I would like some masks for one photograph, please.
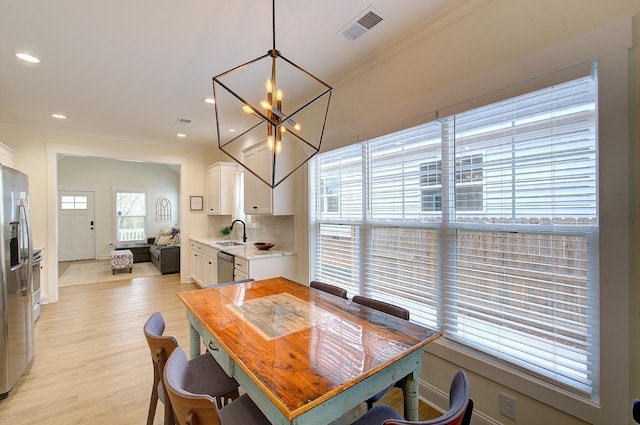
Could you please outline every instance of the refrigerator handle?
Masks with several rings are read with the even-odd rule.
[[[27,243],[26,252],[22,250],[26,247],[19,247],[20,259],[22,270],[17,274],[22,278],[21,287],[22,295],[27,295],[31,289],[30,283],[31,279],[32,269],[31,265],[33,253],[32,249],[30,224],[29,217],[25,204],[24,205],[25,200],[19,200],[18,204],[20,221],[24,224],[24,228],[26,232],[26,241]],[[20,236],[17,240],[21,241],[23,240]]]
[[[19,221],[10,222],[10,269],[12,272],[18,270],[22,265],[20,255],[20,240]]]

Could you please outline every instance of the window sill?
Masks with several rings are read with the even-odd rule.
[[[441,339],[425,347],[425,352],[457,365],[469,371],[510,389],[514,390],[540,402],[590,423],[596,423],[602,414],[602,408],[598,402],[587,399],[529,375],[506,364],[500,364],[494,360],[473,351],[451,341],[441,338]]]

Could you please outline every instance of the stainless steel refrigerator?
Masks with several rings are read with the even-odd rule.
[[[28,202],[28,178],[24,173],[5,166],[0,166],[0,233],[1,237],[0,254],[1,262],[0,269],[0,399],[6,398],[11,390],[33,360],[33,319],[31,265],[33,251]]]

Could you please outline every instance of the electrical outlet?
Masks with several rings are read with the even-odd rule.
[[[513,396],[500,392],[499,395],[499,413],[515,421],[516,419],[516,400]]]

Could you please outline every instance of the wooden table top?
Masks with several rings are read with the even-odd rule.
[[[320,404],[401,358],[421,348],[441,335],[438,331],[423,327],[282,278],[274,278],[258,281],[184,292],[177,294],[187,308],[230,356],[287,417],[294,417]]]

